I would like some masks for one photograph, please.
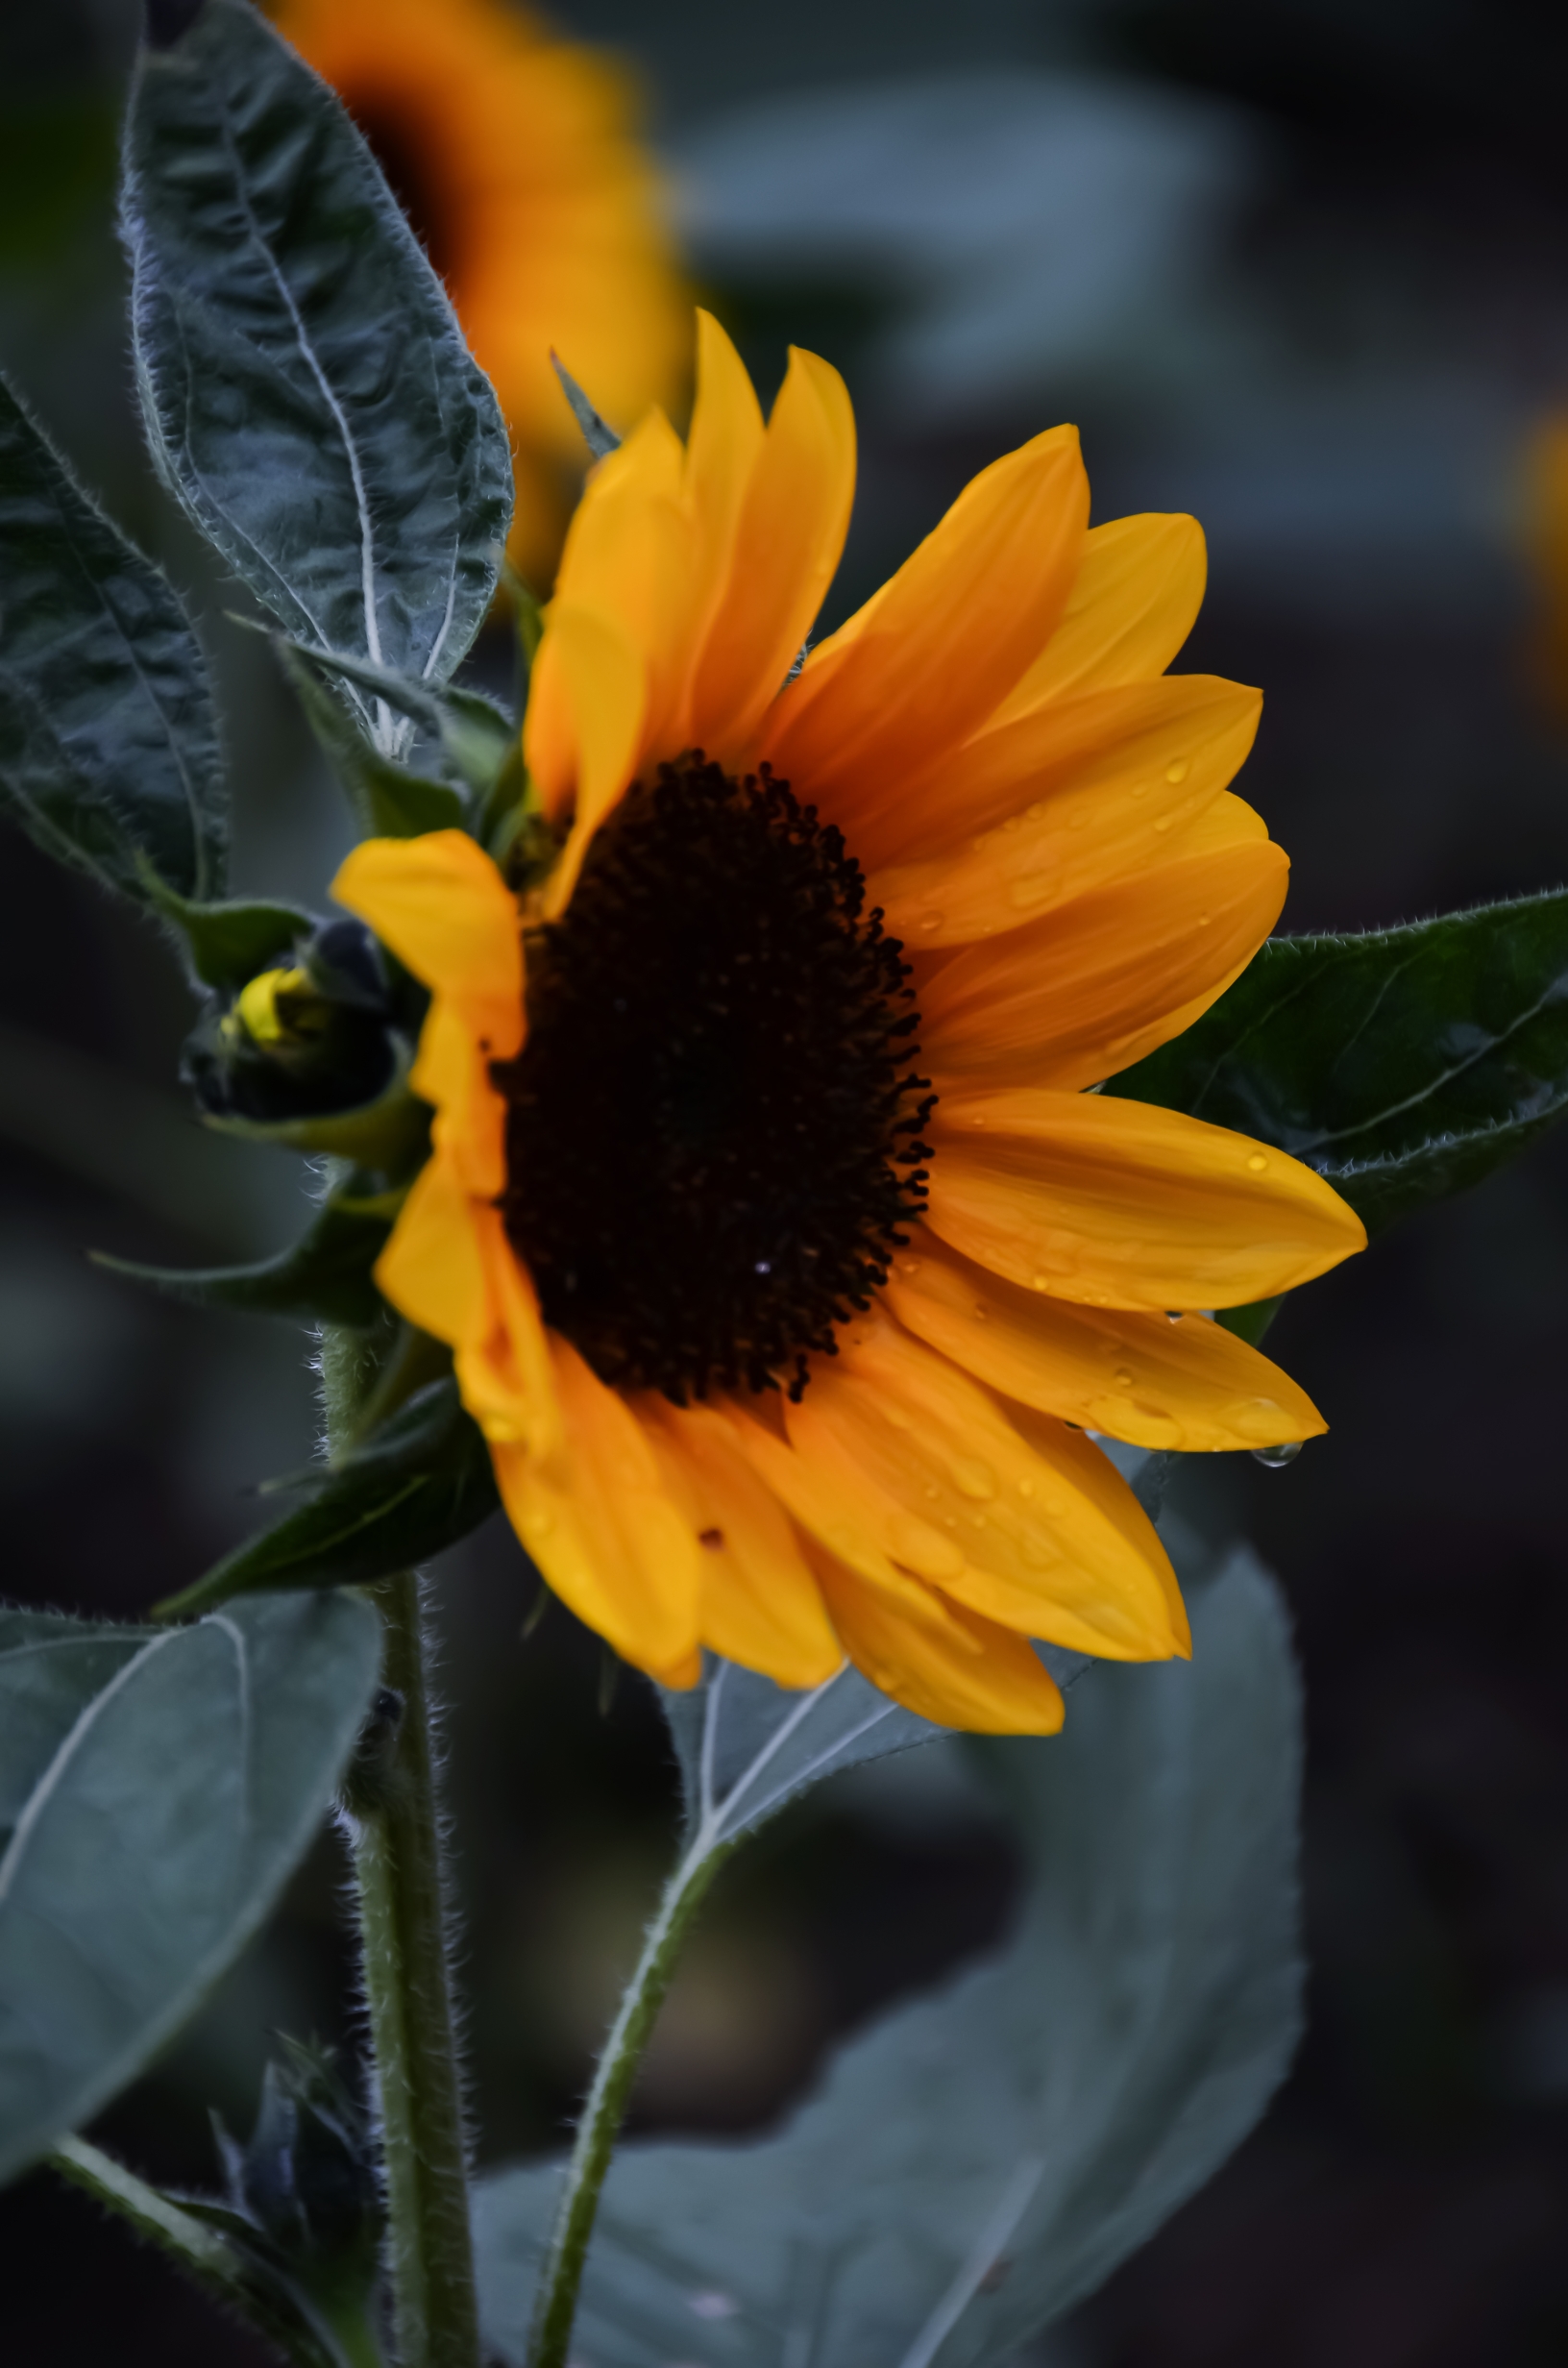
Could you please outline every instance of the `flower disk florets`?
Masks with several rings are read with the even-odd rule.
[[[507,1102],[505,1227],[538,1292],[544,1316],[611,1386],[656,1389],[679,1405],[716,1390],[804,1389],[810,1354],[833,1351],[836,1327],[869,1306],[925,1196],[929,1082],[913,1073],[919,1022],[900,947],[864,908],[864,877],[841,837],[766,770],[740,782],[695,752],[637,787],[596,840],[568,912],[530,944],[527,1043],[521,1056],[492,1072]]]

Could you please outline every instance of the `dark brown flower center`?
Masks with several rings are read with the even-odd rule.
[[[925,1195],[927,1147],[919,1138],[935,1098],[912,1070],[918,1019],[900,947],[864,908],[864,878],[842,839],[766,771],[740,783],[696,752],[632,790],[594,845],[567,914],[529,942],[527,1046],[493,1073],[507,1101],[507,1186],[501,1202],[508,1235],[536,1283],[544,1315],[612,1387],[653,1387],[679,1404],[718,1389],[804,1388],[809,1354],[833,1351],[836,1327],[869,1305]]]

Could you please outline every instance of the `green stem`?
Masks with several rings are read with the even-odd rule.
[[[707,1887],[734,1843],[715,1844],[706,1831],[699,1833],[668,1884],[601,2054],[577,2131],[539,2282],[527,2368],[565,2368],[586,2257],[604,2180],[635,2080],[685,1937]]]
[[[395,2328],[401,2368],[478,2368],[479,2350],[469,2214],[468,2177],[448,1955],[426,1642],[418,1579],[409,1572],[383,1581],[372,1591],[384,1621],[382,1681],[401,1700],[401,1714],[380,1767],[357,1783],[350,1802],[362,1948],[362,1971],[371,2027],[386,2183]]]
[[[58,2142],[49,2157],[53,2168],[169,2257],[196,2284],[277,2346],[297,2368],[385,2368],[374,2333],[358,2312],[341,2312],[329,2320],[288,2281],[244,2254],[220,2232],[86,2140],[72,2135]]]
[[[478,2368],[479,2345],[469,2209],[469,2182],[448,1945],[428,1640],[419,1579],[410,1571],[390,1577],[369,1591],[383,1619],[382,1686],[397,1702],[373,1758],[360,1757],[347,1788],[362,1950],[362,1975],[369,2014],[385,2175],[394,2321],[400,2368]],[[349,1337],[323,1333],[323,1378],[330,1437],[334,1446],[353,1437],[357,1416],[375,1383]]]

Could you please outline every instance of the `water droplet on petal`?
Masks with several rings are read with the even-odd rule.
[[[1116,1371],[1115,1377],[1115,1385],[1121,1389],[1130,1389],[1134,1384],[1134,1376],[1131,1370],[1124,1368]]]
[[[1302,1442],[1296,1441],[1252,1450],[1254,1459],[1269,1469],[1282,1468],[1294,1462],[1301,1452]]]
[[[1191,769],[1189,759],[1180,759],[1166,767],[1164,777],[1167,783],[1177,785],[1186,779]]]
[[[944,914],[940,911],[929,911],[919,916],[917,925],[921,932],[928,933],[934,932],[942,926],[944,919]]]
[[[1023,1475],[1017,1483],[1019,1494],[1026,1498],[1032,1497],[1036,1492],[1036,1482],[1032,1476]]]
[[[979,1458],[957,1458],[951,1467],[954,1483],[964,1494],[981,1500],[993,1498],[997,1492],[996,1477],[991,1467]]]
[[[1167,814],[1157,817],[1154,826],[1155,830],[1162,833],[1166,832],[1172,826],[1173,817]]]
[[[1251,1154],[1246,1163],[1250,1172],[1257,1173],[1261,1173],[1266,1171],[1268,1164],[1266,1157],[1260,1153]]]
[[[1049,1277],[1043,1274],[1036,1274],[1031,1281],[1031,1288],[1038,1292],[1048,1292],[1050,1285]]]
[[[897,1260],[898,1270],[906,1276],[913,1276],[920,1270],[922,1262],[919,1257],[910,1257]]]
[[[990,1310],[986,1303],[977,1301],[973,1307],[973,1315],[976,1320],[984,1321],[989,1320]]]

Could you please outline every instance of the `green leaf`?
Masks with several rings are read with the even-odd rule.
[[[193,1302],[363,1328],[375,1324],[384,1308],[370,1272],[391,1231],[391,1217],[329,1201],[301,1240],[274,1258],[255,1265],[180,1271],[144,1265],[95,1252],[93,1261],[110,1271],[148,1284],[170,1296]]]
[[[367,835],[401,837],[467,825],[467,810],[461,794],[449,784],[421,776],[379,752],[371,743],[341,698],[326,686],[311,654],[282,636],[275,636],[281,661],[320,744],[328,755]]]
[[[1322,1172],[1376,1233],[1429,1202],[1468,1188],[1523,1148],[1568,1105],[1568,889],[1364,935],[1286,937],[1270,941],[1233,987],[1189,1030],[1110,1082],[1107,1092],[1178,1109],[1275,1145]]]
[[[208,0],[187,31],[140,56],[128,116],[124,214],[132,257],[135,361],[144,415],[159,468],[201,530],[294,636],[425,680],[442,682],[463,657],[491,600],[513,496],[509,442],[491,388],[467,351],[448,298],[364,142],[332,94],[244,0]],[[370,701],[364,707],[378,744],[392,751],[404,735],[384,706]]]
[[[699,2356],[712,2368],[771,2368],[797,2356],[820,2368],[965,2368],[1004,2359],[1094,2287],[1214,2170],[1253,2125],[1286,2066],[1300,2023],[1295,1870],[1300,1705],[1278,1595],[1249,1557],[1237,1556],[1212,1588],[1194,1591],[1194,1662],[1141,1668],[1097,1665],[1075,1687],[1063,1737],[971,1745],[1004,1790],[1026,1849],[1029,1874],[1015,1938],[1001,1953],[892,2014],[841,2051],[818,2093],[772,2137],[736,2144],[632,2144],[611,2168],[575,2346],[599,2368],[650,2368]],[[560,2174],[553,2163],[493,2173],[478,2184],[476,2235],[485,2334],[505,2361],[523,2361],[534,2277]]]
[[[208,897],[221,893],[227,854],[226,806],[216,723],[202,652],[175,592],[79,487],[5,383],[0,380],[0,802],[51,855],[85,867],[113,891],[141,900],[149,895],[148,870],[182,896]]]
[[[428,1559],[468,1534],[499,1505],[487,1444],[461,1404],[455,1383],[447,1378],[426,1386],[360,1447],[329,1468],[310,1500],[277,1525],[234,1550],[187,1591],[156,1608],[161,1617],[181,1616],[259,1590],[310,1589],[369,1583]]]
[[[0,2179],[10,2177],[93,2115],[137,2074],[198,2007],[262,1921],[315,1835],[370,1702],[380,1661],[380,1625],[372,1607],[346,1595],[257,1600],[187,1628],[94,1627],[56,1614],[0,1613]]]
[[[183,940],[192,974],[199,982],[224,992],[235,993],[262,971],[287,960],[299,941],[309,938],[318,925],[316,918],[304,908],[269,900],[229,900],[207,904],[176,896],[159,886],[150,891],[156,908]]]

